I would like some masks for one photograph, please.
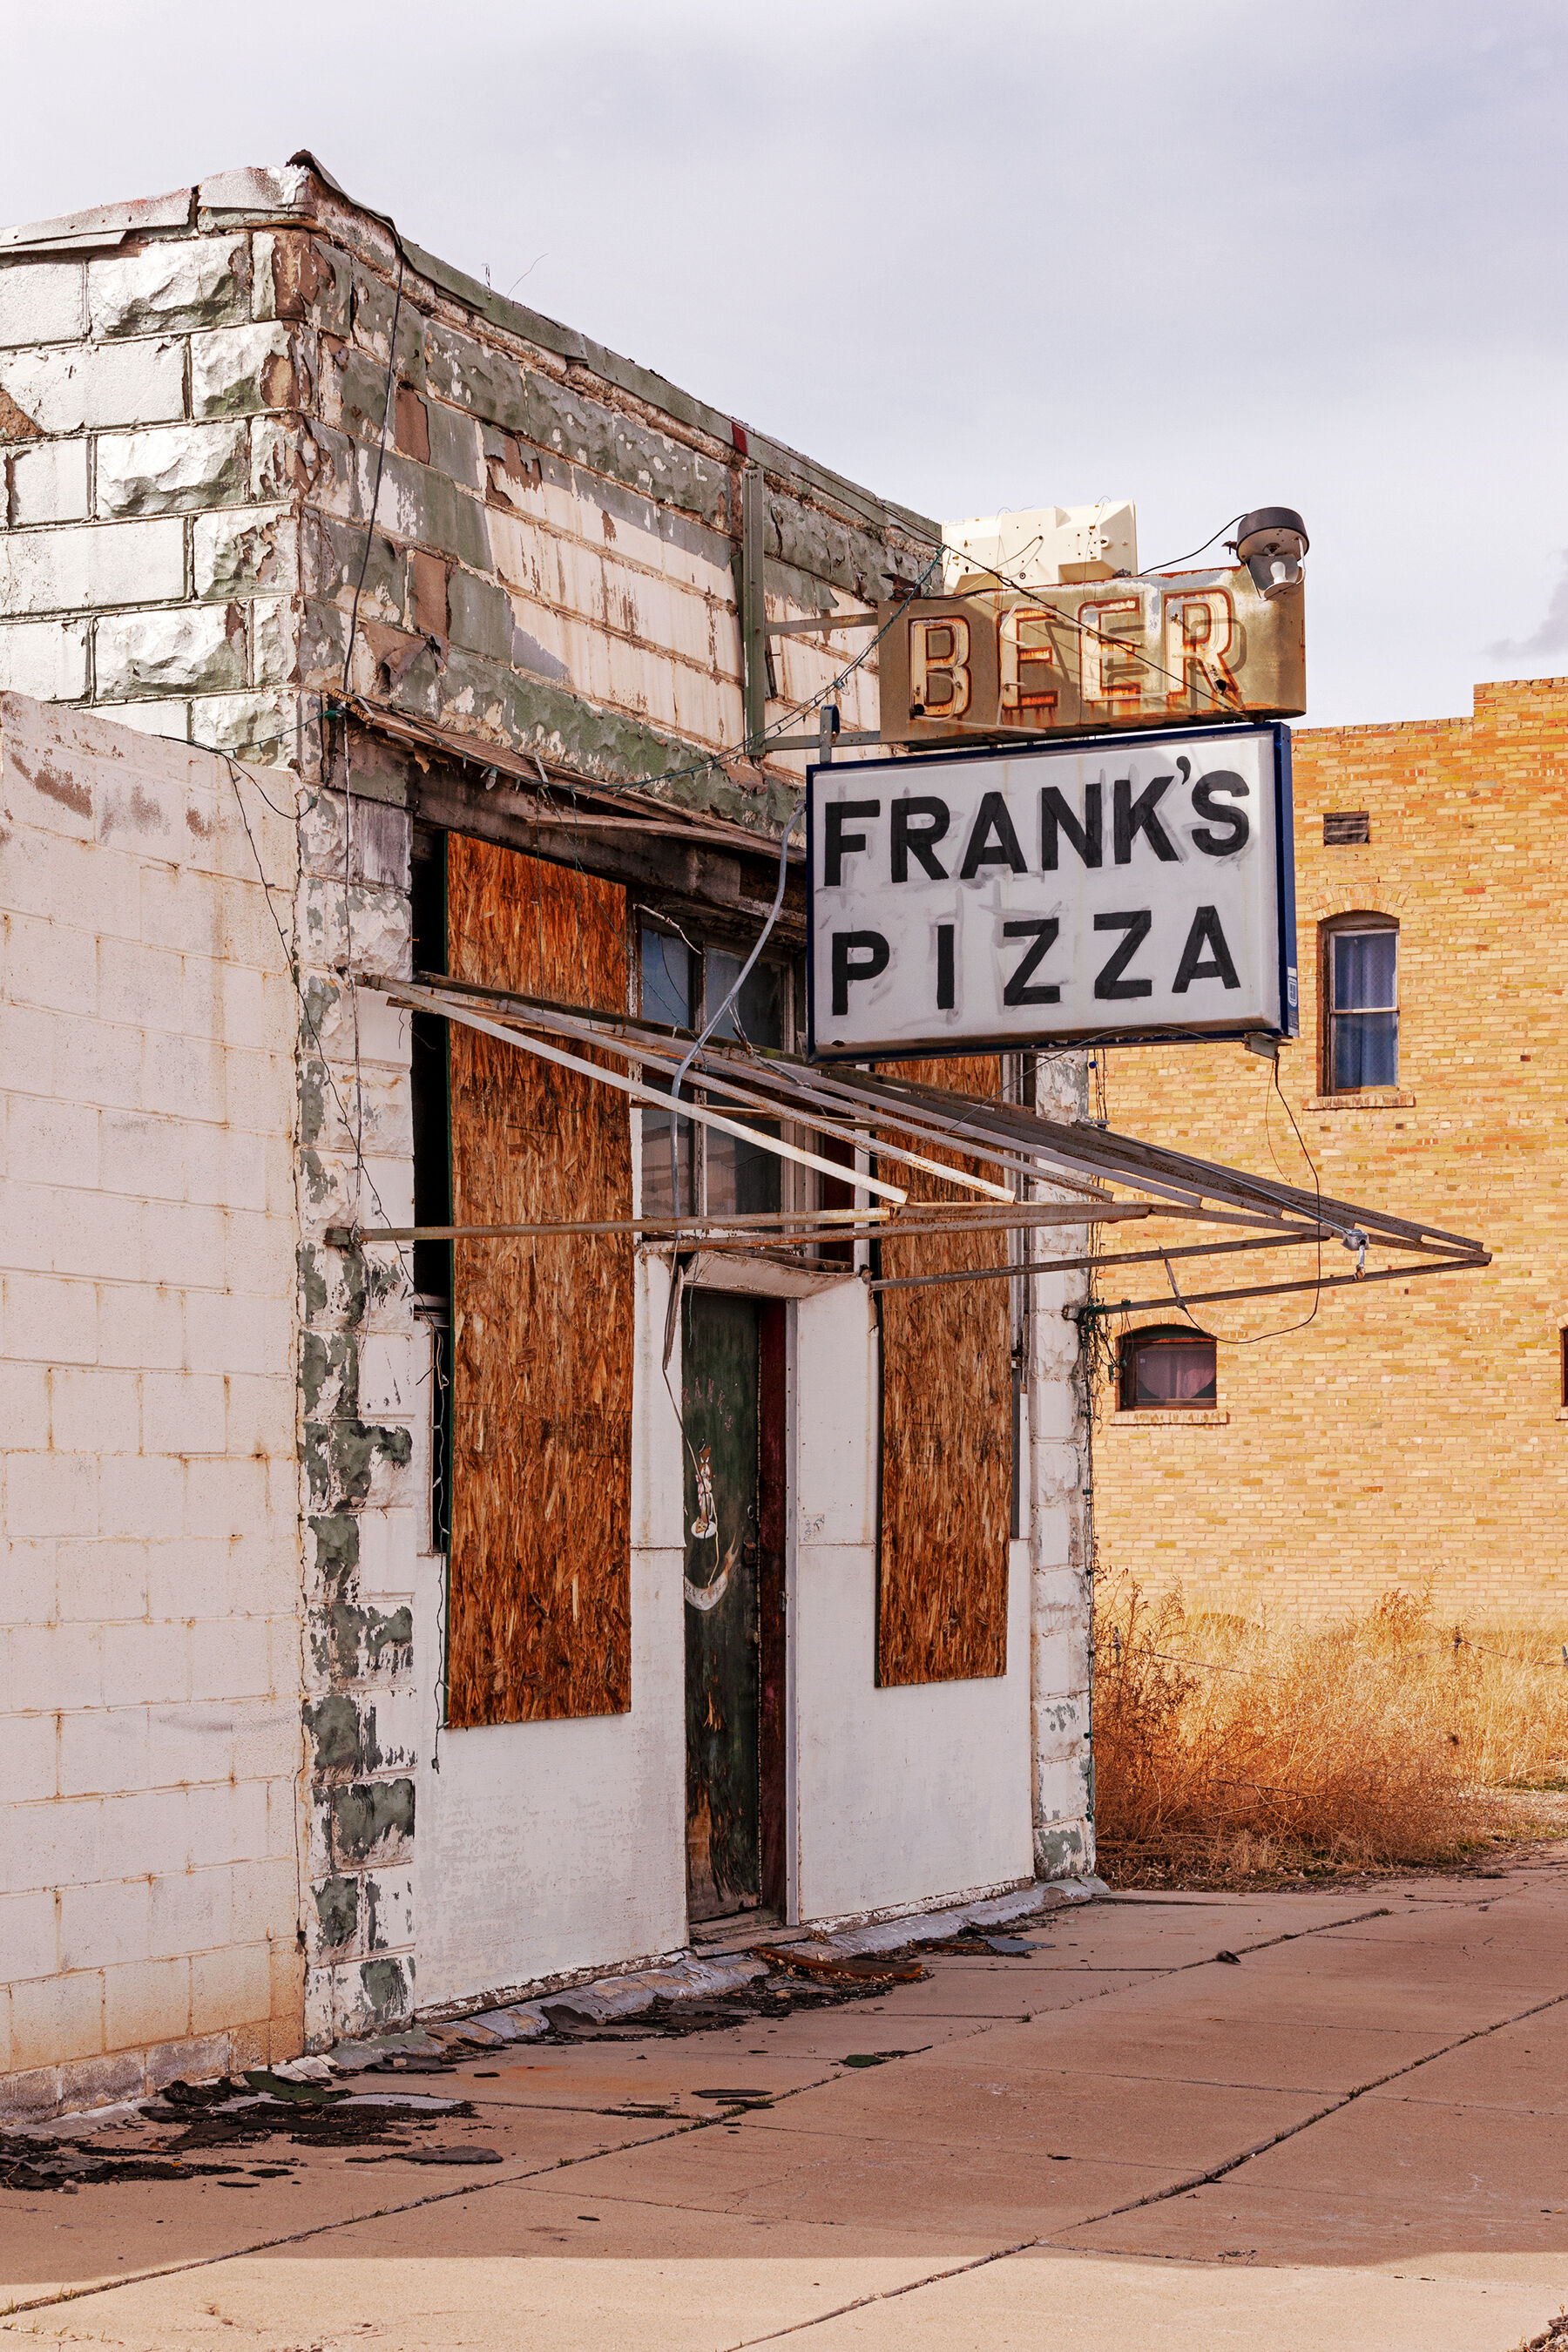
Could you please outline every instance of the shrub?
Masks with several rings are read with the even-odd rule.
[[[1503,1824],[1508,1806],[1493,1793],[1503,1787],[1568,1788],[1568,1677],[1556,1640],[1515,1633],[1481,1639],[1435,1624],[1429,1602],[1393,1591],[1370,1612],[1316,1625],[1189,1614],[1178,1591],[1152,1601],[1129,1576],[1096,1580],[1094,1747],[1098,1841],[1107,1867],[1121,1878],[1194,1874],[1222,1881],[1314,1866],[1369,1867],[1451,1859]]]

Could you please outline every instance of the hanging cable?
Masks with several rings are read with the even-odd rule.
[[[683,1082],[693,1060],[742,991],[774,927],[783,906],[787,877],[788,836],[806,807],[804,797],[792,812],[780,837],[778,882],[774,901],[760,936],[727,995],[710,1017],[679,1066],[671,1086],[670,1149],[673,1216],[678,1224],[681,1214],[677,1105]]]

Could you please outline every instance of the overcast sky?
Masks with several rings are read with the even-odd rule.
[[[310,148],[354,195],[392,214],[415,240],[881,492],[943,519],[1002,509],[1133,498],[1144,564],[1180,555],[1245,506],[1289,502],[1308,520],[1310,720],[1340,724],[1468,711],[1475,679],[1568,671],[1568,446],[1564,431],[1564,99],[1568,14],[1561,0],[601,0],[229,5],[0,2],[7,89],[0,219],[22,222]]]

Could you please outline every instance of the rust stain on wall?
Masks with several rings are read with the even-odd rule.
[[[993,1281],[880,1293],[882,1390],[877,1678],[883,1686],[1001,1675],[1005,1671],[1008,1549],[1011,1517],[1011,1386],[1009,1284]],[[882,1244],[883,1270],[889,1276],[1006,1262],[1006,1236],[954,1235]],[[1000,1091],[1000,1064],[994,1059],[955,1058],[899,1063],[890,1073],[915,1084],[993,1095]],[[899,1171],[911,1202],[948,1195],[940,1180],[920,1171]],[[931,1157],[971,1168],[962,1155],[921,1147]]]
[[[630,1444],[633,1353],[633,1246],[626,1235],[458,1243],[454,1249],[453,1472],[447,1718],[454,1727],[623,1712],[630,1706],[629,1612]],[[455,1024],[450,1035],[452,1209],[458,1223],[628,1218],[632,1213],[630,1125],[622,1096]],[[448,960],[453,977],[619,1013],[627,1005],[625,890],[595,877],[453,835],[448,843]]]

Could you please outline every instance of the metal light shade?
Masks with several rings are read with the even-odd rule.
[[[1300,583],[1301,561],[1310,544],[1302,517],[1293,509],[1278,507],[1256,509],[1243,517],[1234,546],[1262,595],[1270,600]]]

